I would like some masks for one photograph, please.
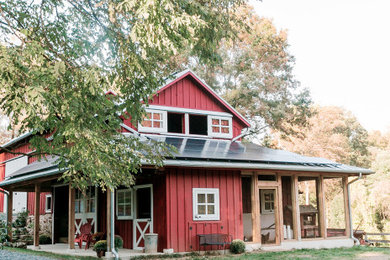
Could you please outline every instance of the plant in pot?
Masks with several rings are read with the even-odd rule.
[[[117,235],[115,235],[114,242],[115,250],[118,251],[118,249],[123,247],[123,238],[122,240],[121,236]]]
[[[96,255],[100,258],[103,256],[105,256],[105,253],[107,249],[107,241],[105,240],[101,240],[97,242],[96,242],[93,248],[93,250],[98,254]]]

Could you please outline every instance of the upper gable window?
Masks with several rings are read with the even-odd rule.
[[[200,135],[208,135],[207,122],[207,116],[203,115],[189,115],[189,134]]]
[[[166,132],[167,130],[167,122],[166,118],[167,116],[167,112],[165,111],[160,111],[156,110],[146,109],[146,115],[141,123],[139,123],[138,127],[139,131],[156,132]]]
[[[209,126],[209,135],[215,137],[231,138],[232,136],[232,118],[213,116],[209,116],[208,124]]]

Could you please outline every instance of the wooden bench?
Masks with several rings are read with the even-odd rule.
[[[230,245],[232,241],[232,236],[227,234],[224,234],[216,233],[214,234],[198,234],[199,251],[200,253],[200,247],[203,246],[211,246],[211,248],[212,250],[212,246],[216,245],[217,246],[222,246],[225,251],[226,245]]]

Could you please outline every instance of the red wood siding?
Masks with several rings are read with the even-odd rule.
[[[5,153],[0,153],[0,177],[0,181],[4,180],[5,176],[5,163],[1,163],[1,162],[5,161]],[[3,212],[4,206],[4,194],[2,193],[0,193],[0,212]]]
[[[146,170],[145,172],[141,173],[137,181],[137,185],[153,183],[153,198],[154,208],[153,221],[154,233],[159,234],[158,241],[158,251],[161,252],[166,246],[167,237],[166,236],[166,220],[165,181],[165,176],[152,173],[152,175],[147,177],[143,178],[142,174],[150,172]],[[133,248],[133,220],[118,220],[115,215],[115,234],[119,235],[123,238],[124,242],[124,247],[129,249]],[[106,209],[106,193],[99,192],[98,199],[98,231],[106,232],[106,218],[107,214]]]
[[[198,250],[197,239],[196,234],[215,233],[224,233],[232,235],[233,239],[237,238],[242,239],[243,237],[241,185],[241,177],[239,171],[222,170],[188,169],[172,168],[166,170],[166,190],[167,212],[167,248],[173,248],[176,252],[180,252]],[[219,188],[220,202],[220,221],[193,221],[192,188]]]
[[[168,87],[164,89],[155,96],[149,103],[151,105],[156,105],[200,110],[231,113],[228,109],[209,93],[204,90],[191,76],[187,76]],[[234,116],[232,122],[233,134],[233,138],[241,134],[242,129],[246,127],[241,120]],[[124,120],[124,124],[134,129],[138,129],[130,123],[130,119]],[[127,132],[127,130],[122,129],[122,132]]]
[[[35,209],[35,192],[28,192],[27,199],[27,210],[29,211],[29,215],[34,215]],[[42,192],[40,195],[40,211],[39,211],[41,215],[47,214],[49,214],[45,212],[46,195],[51,193],[49,192]]]

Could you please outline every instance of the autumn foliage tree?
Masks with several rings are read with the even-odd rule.
[[[189,66],[241,113],[251,120],[253,137],[262,137],[261,133],[272,128],[287,134],[293,133],[293,126],[305,124],[310,112],[311,99],[308,91],[299,87],[299,83],[295,78],[292,72],[295,60],[289,51],[286,31],[276,29],[271,20],[259,17],[250,5],[241,5],[233,14],[239,22],[232,25],[237,33],[235,38],[222,39],[217,48],[216,54],[210,62],[204,63],[196,56],[189,52],[182,53],[171,59],[170,66],[183,68]]]

